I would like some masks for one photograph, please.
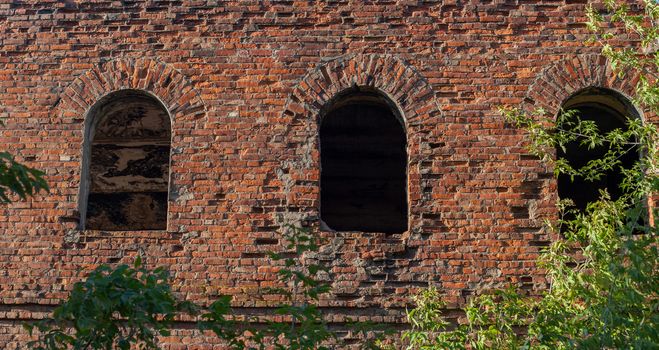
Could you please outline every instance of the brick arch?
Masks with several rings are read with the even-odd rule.
[[[609,60],[604,56],[596,54],[573,56],[548,65],[537,77],[527,90],[524,107],[529,110],[540,107],[544,109],[551,115],[556,115],[564,102],[578,91],[591,87],[607,88],[628,96],[632,95],[638,78],[637,74],[631,72],[622,78],[614,72]]]
[[[171,65],[150,58],[136,59],[117,59],[98,65],[84,72],[65,88],[60,97],[60,101],[56,108],[60,120],[75,131],[71,140],[73,144],[80,145],[77,151],[80,162],[79,173],[74,175],[79,182],[78,202],[78,218],[84,221],[81,212],[86,208],[86,177],[90,145],[88,135],[94,122],[92,113],[97,103],[112,97],[114,93],[130,90],[143,93],[158,100],[168,112],[171,119],[171,140],[168,227],[176,227],[172,213],[179,213],[181,203],[178,195],[183,189],[181,184],[188,182],[184,173],[186,159],[194,146],[184,139],[191,131],[202,128],[206,117],[206,108],[200,94],[186,77]]]
[[[116,59],[97,66],[83,73],[67,86],[61,95],[61,101],[58,106],[61,112],[81,116],[85,115],[94,104],[109,94],[121,90],[139,90],[147,92],[160,100],[170,113],[172,120],[172,128],[182,130],[181,124],[199,119],[205,115],[205,106],[199,92],[195,89],[187,78],[172,66],[149,58],[137,59],[139,60],[123,59]]]
[[[281,158],[281,168],[276,175],[282,183],[282,191],[286,197],[284,201],[288,207],[295,207],[295,214],[289,220],[304,220],[308,218],[318,218],[319,196],[320,160],[318,138],[321,117],[325,107],[333,102],[334,98],[344,92],[356,89],[376,90],[383,95],[397,107],[396,113],[403,119],[407,138],[408,168],[408,193],[409,229],[416,232],[421,229],[420,215],[427,204],[421,194],[423,167],[430,166],[421,160],[426,156],[424,148],[441,111],[433,89],[424,77],[405,61],[393,55],[355,54],[322,63],[303,77],[293,89],[286,103],[281,120],[284,126],[281,134],[274,138],[282,138],[286,145]],[[295,195],[303,192],[305,196]]]
[[[285,115],[311,119],[317,118],[323,107],[341,92],[356,87],[365,87],[378,90],[396,104],[407,126],[418,123],[432,111],[438,111],[439,107],[434,97],[435,93],[430,84],[414,68],[398,57],[391,55],[371,55],[359,54],[340,58],[320,65],[302,78],[293,91],[286,104]]]

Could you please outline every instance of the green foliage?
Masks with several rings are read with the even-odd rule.
[[[408,311],[408,320],[412,327],[411,330],[403,332],[402,336],[402,340],[408,342],[406,349],[435,350],[451,348],[454,349],[465,349],[466,335],[462,327],[453,331],[447,331],[447,327],[451,325],[443,318],[441,313],[445,306],[436,289],[432,287],[422,291],[417,295],[413,297],[415,308]]]
[[[0,203],[11,203],[10,194],[13,193],[24,199],[37,193],[42,190],[48,190],[47,184],[43,177],[44,173],[38,170],[27,167],[17,162],[9,152],[4,151],[0,153]],[[0,120],[0,126],[3,125],[2,120]]]
[[[7,152],[0,152],[0,203],[10,203],[9,193],[13,193],[24,199],[37,193],[42,190],[48,190],[47,182],[42,178],[44,173],[38,170],[27,167],[17,162],[11,154]]]
[[[402,334],[408,350],[417,349],[506,349],[659,349],[659,287],[657,249],[657,226],[649,226],[643,191],[636,193],[612,202],[605,192],[599,201],[590,204],[584,212],[575,212],[574,219],[561,219],[553,228],[564,236],[555,242],[541,255],[539,266],[545,270],[552,287],[535,299],[513,288],[494,292],[472,299],[465,309],[466,320],[453,330],[440,314],[444,306],[435,289],[425,290],[415,298],[416,307],[407,313],[412,329]],[[654,178],[647,194],[658,191],[656,175],[646,174]]]
[[[601,45],[603,55],[609,58],[614,69],[620,74],[624,76],[627,71],[638,71],[640,75],[636,88],[636,102],[647,107],[651,111],[659,114],[659,87],[657,83],[657,69],[659,65],[659,3],[655,0],[638,0],[643,9],[642,13],[637,13],[631,10],[629,1],[605,0],[603,12],[593,5],[588,7],[586,25],[593,33],[591,40]],[[625,32],[640,40],[640,47],[616,47],[616,41],[619,27],[624,28]]]
[[[234,319],[236,319],[231,308],[231,296],[222,296],[210,305],[201,315],[201,319],[198,323],[199,330],[209,330],[213,332],[220,338],[227,342],[228,346],[232,349],[239,350],[247,349],[242,329],[246,328]]]
[[[547,113],[541,109],[536,110],[532,115],[528,115],[516,108],[503,107],[499,110],[512,125],[527,130],[531,142],[529,146],[530,153],[553,165],[555,175],[566,174],[572,178],[581,177],[589,181],[598,180],[606,172],[620,167],[622,156],[630,152],[636,152],[640,149],[644,150],[647,154],[637,162],[632,169],[627,170],[626,182],[622,184],[628,196],[634,196],[643,195],[648,192],[652,179],[646,176],[646,170],[655,165],[656,154],[657,130],[653,124],[643,124],[641,120],[633,119],[627,120],[627,130],[616,129],[604,134],[600,132],[595,122],[590,120],[582,120],[576,110],[563,111],[557,118],[547,117]],[[579,168],[575,168],[564,158],[554,159],[553,153],[555,149],[559,148],[566,152],[568,143],[578,142],[582,147],[591,149],[599,147],[605,147],[606,151],[602,157],[589,160],[585,165]]]
[[[303,264],[300,260],[307,254],[317,252],[319,248],[317,238],[311,234],[308,229],[292,226],[288,226],[284,234],[287,244],[286,249],[295,253],[287,254],[269,253],[273,261],[283,261],[284,265],[278,272],[280,283],[287,287],[269,290],[284,297],[287,302],[278,307],[274,313],[290,318],[290,322],[270,322],[268,327],[262,332],[262,336],[280,340],[274,345],[274,349],[289,349],[293,350],[316,349],[329,349],[322,344],[336,336],[330,331],[320,311],[315,303],[319,300],[319,296],[330,291],[330,285],[319,280],[322,274],[327,274],[327,269],[321,265],[313,263]]]
[[[464,310],[467,322],[454,326],[443,318],[442,313],[445,307],[437,290],[432,287],[421,292],[413,298],[416,307],[408,312],[408,319],[413,328],[403,333],[402,340],[407,342],[406,350],[473,349],[517,349],[526,347],[526,339],[519,336],[521,330],[533,317],[533,309],[529,307],[533,300],[519,294],[512,288],[494,291],[471,300],[468,306]]]
[[[529,327],[529,334],[540,348],[555,348],[559,349],[576,348],[586,349],[617,348],[649,349],[659,347],[659,317],[657,313],[659,285],[657,255],[657,227],[639,226],[638,215],[647,210],[641,204],[633,208],[621,201],[611,201],[605,197],[590,205],[585,213],[579,213],[576,219],[570,221],[568,230],[564,231],[565,238],[553,244],[542,256],[541,266],[546,268],[552,283],[551,288],[536,305],[537,315]],[[572,254],[576,249],[580,254]]]
[[[178,302],[172,294],[168,281],[169,274],[162,267],[151,271],[144,268],[138,258],[133,267],[121,265],[114,269],[104,265],[99,267],[90,273],[86,281],[76,283],[68,300],[53,311],[52,318],[46,319],[34,325],[25,325],[31,334],[36,327],[43,335],[39,340],[29,343],[29,347],[35,349],[129,349],[132,344],[138,344],[144,349],[157,349],[155,339],[157,335],[167,335],[176,314],[181,312],[196,313],[196,307],[188,302]]]
[[[142,266],[139,257],[133,266],[119,265],[115,269],[103,264],[90,273],[85,281],[76,283],[68,299],[53,311],[52,317],[33,324],[25,325],[30,334],[38,335],[38,339],[27,344],[31,349],[42,350],[85,349],[129,349],[136,346],[142,349],[157,349],[157,337],[169,335],[173,321],[182,316],[198,318],[197,326],[200,330],[213,332],[233,350],[291,349],[295,350],[328,349],[324,344],[336,336],[329,329],[316,304],[321,294],[329,292],[329,285],[320,281],[319,276],[327,271],[318,264],[303,264],[301,260],[305,254],[318,252],[318,241],[307,229],[288,227],[285,233],[287,254],[270,253],[274,261],[283,261],[283,268],[278,272],[279,280],[284,287],[268,291],[283,296],[284,301],[274,312],[289,321],[271,322],[265,327],[257,329],[247,322],[239,322],[231,306],[231,296],[222,296],[206,308],[187,301],[179,302],[170,289],[168,272],[162,266],[152,271]]]

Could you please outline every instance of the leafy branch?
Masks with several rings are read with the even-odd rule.
[[[32,196],[43,190],[48,191],[48,186],[44,178],[44,172],[26,166],[16,161],[13,155],[6,151],[0,152],[0,203],[11,203],[10,193],[20,196],[19,197],[24,200],[29,196]],[[0,119],[0,126],[4,125]]]

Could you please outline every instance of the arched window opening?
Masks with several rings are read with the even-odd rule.
[[[92,109],[88,118],[91,123],[87,132],[86,154],[88,169],[82,169],[86,180],[81,197],[86,197],[83,209],[82,223],[85,229],[104,230],[159,230],[166,229],[169,180],[169,164],[171,141],[171,124],[168,112],[159,100],[142,92],[130,90],[124,90],[113,94],[100,101]]]
[[[627,130],[627,120],[640,117],[629,101],[622,95],[612,90],[597,88],[590,88],[581,91],[568,99],[563,105],[563,111],[575,111],[581,120],[589,120],[595,122],[600,133],[606,134],[616,129]],[[599,199],[599,190],[606,190],[614,200],[619,198],[622,194],[621,184],[624,178],[621,169],[631,169],[639,157],[638,150],[633,149],[620,158],[621,164],[617,167],[607,172],[598,180],[590,181],[576,177],[572,180],[570,176],[562,174],[558,178],[558,191],[560,199],[572,199],[577,210],[585,210],[588,204]],[[603,158],[609,147],[605,145],[591,149],[586,146],[580,145],[578,141],[573,141],[567,145],[565,153],[562,149],[557,148],[557,158],[564,158],[573,168],[577,169],[587,164],[590,160]]]
[[[406,232],[408,225],[407,186],[407,158],[405,129],[395,107],[381,94],[374,92],[352,91],[337,98],[330,106],[322,119],[320,129],[321,177],[321,218],[329,228],[341,231],[351,231],[397,233]]]

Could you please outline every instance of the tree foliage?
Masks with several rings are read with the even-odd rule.
[[[270,253],[271,258],[275,261],[284,261],[284,267],[278,271],[279,282],[286,287],[273,289],[268,292],[283,296],[286,302],[280,305],[274,313],[290,318],[290,322],[270,322],[268,327],[262,332],[264,336],[278,340],[274,345],[274,349],[309,350],[324,350],[328,349],[323,343],[335,336],[329,329],[317,305],[320,295],[330,292],[330,285],[320,279],[321,275],[327,273],[327,269],[323,266],[314,262],[306,263],[301,263],[300,258],[309,253],[316,253],[319,249],[319,243],[316,237],[307,229],[289,226],[284,235],[287,242],[286,251],[294,251],[293,255],[286,256],[276,253]]]
[[[589,5],[587,9],[588,20],[585,25],[594,33],[591,39],[602,47],[602,54],[610,59],[613,68],[619,74],[624,77],[628,71],[635,71],[639,73],[639,80],[636,87],[636,102],[655,113],[659,113],[659,86],[657,85],[659,61],[659,3],[655,0],[641,0],[632,2],[623,0],[604,0],[604,8]],[[639,40],[640,47],[616,47],[617,31],[621,26],[626,33]],[[632,5],[641,5],[642,11],[632,11]]]
[[[90,273],[86,280],[75,284],[69,298],[54,310],[51,316],[39,322],[25,325],[30,334],[38,338],[27,345],[34,350],[93,349],[105,350],[116,349],[129,349],[136,346],[142,349],[158,349],[158,336],[169,336],[174,320],[196,319],[198,330],[211,331],[224,341],[229,348],[236,350],[289,349],[296,350],[328,349],[324,344],[334,337],[316,304],[320,296],[329,291],[329,286],[318,278],[326,270],[320,265],[312,263],[307,264],[300,261],[306,254],[318,251],[318,239],[307,229],[296,227],[287,227],[285,253],[270,253],[273,262],[283,262],[278,272],[281,287],[263,291],[268,294],[276,294],[283,297],[283,301],[275,310],[275,315],[282,317],[282,321],[269,321],[265,327],[254,327],[254,319],[248,318],[244,322],[238,321],[243,315],[236,314],[232,308],[230,296],[222,296],[208,306],[198,305],[188,301],[179,301],[171,289],[168,271],[162,267],[151,270],[143,266],[139,257],[132,266],[120,265],[113,268],[107,265],[101,265]]]
[[[26,166],[16,161],[13,155],[5,150],[0,153],[0,204],[12,202],[10,196],[12,193],[24,199],[37,193],[42,190],[48,190],[48,186],[43,177],[44,173],[38,170]],[[0,126],[3,126],[2,120],[0,120]]]
[[[113,269],[105,265],[100,266],[90,273],[86,280],[75,284],[68,300],[54,310],[52,317],[33,325],[27,325],[27,329],[31,332],[36,328],[43,334],[39,340],[27,344],[34,349],[66,349],[70,347],[74,349],[129,349],[133,343],[144,349],[156,349],[156,335],[169,335],[169,329],[176,315],[183,313],[195,314],[199,308],[188,302],[179,302],[172,294],[168,279],[170,274],[162,267],[151,271],[142,266],[139,257],[133,267],[121,265]]]

